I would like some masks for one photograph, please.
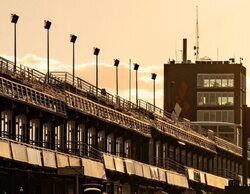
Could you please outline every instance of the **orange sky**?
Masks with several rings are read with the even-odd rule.
[[[248,58],[250,47],[250,28],[248,20],[249,15],[250,0],[140,0],[34,0],[0,0],[0,55],[11,59],[13,55],[13,26],[10,22],[10,13],[17,13],[20,17],[17,25],[17,50],[18,62],[46,72],[46,32],[43,28],[43,22],[46,18],[52,21],[52,25],[50,33],[51,45],[50,49],[51,69],[59,71],[64,70],[71,72],[72,56],[72,45],[69,41],[69,34],[73,33],[78,36],[76,44],[76,75],[95,85],[95,69],[93,51],[93,47],[100,47],[99,86],[115,94],[115,70],[113,66],[113,59],[118,58],[121,62],[119,74],[120,80],[119,93],[123,98],[128,98],[128,64],[129,58],[140,65],[139,72],[139,97],[152,103],[152,87],[151,72],[158,73],[157,82],[156,105],[162,107],[163,101],[163,65],[170,58],[181,60],[182,38],[188,38],[188,58],[194,61],[193,48],[195,41],[195,15],[196,5],[199,5],[200,47],[200,57],[207,56],[217,61],[217,50],[219,51],[218,60],[227,60],[234,56],[238,63],[240,56],[244,58],[243,64],[248,68]],[[134,71],[131,83],[134,89]],[[248,91],[250,87],[250,83],[248,80]],[[136,94],[133,89],[132,94]]]

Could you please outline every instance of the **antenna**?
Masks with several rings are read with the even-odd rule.
[[[198,16],[198,6],[196,6],[196,47],[195,45],[194,49],[196,52],[195,51],[196,61],[200,60],[199,59],[199,31]]]

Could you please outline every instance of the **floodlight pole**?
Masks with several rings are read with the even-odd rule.
[[[98,95],[98,55],[96,55],[96,95]]]
[[[49,68],[49,31],[51,24],[51,22],[47,20],[45,20],[44,23],[45,24],[44,27],[47,31],[47,78],[49,84],[49,71],[50,73]]]
[[[74,43],[73,44],[73,85],[75,85],[75,43],[77,38],[78,37],[72,34],[70,36],[70,42]]]
[[[136,62],[134,65],[134,69],[136,72],[136,105],[138,105],[138,72],[139,66]]]
[[[154,112],[155,110],[155,80],[157,76],[157,74],[153,73],[152,72],[152,77],[151,77],[153,80],[153,98]]]
[[[96,97],[98,94],[98,57],[100,50],[99,48],[94,48],[94,53],[93,53],[96,57]]]
[[[14,23],[14,73],[16,70],[16,49],[17,51],[16,46],[16,23]]]
[[[50,73],[49,66],[49,29],[47,29],[47,70],[48,82],[49,84],[49,71]]]
[[[19,17],[18,15],[14,14],[12,14],[11,17],[11,23],[15,24],[14,25],[14,66],[13,69],[15,73],[16,70],[16,49],[17,51],[16,44],[16,25],[18,21]]]
[[[114,65],[116,68],[116,94],[118,97],[118,70],[119,62],[121,62],[117,59],[114,59]]]

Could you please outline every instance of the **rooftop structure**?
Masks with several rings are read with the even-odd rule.
[[[209,60],[192,62],[188,60],[178,63],[171,61],[167,64],[164,65],[164,110],[171,112],[173,111],[176,104],[180,105],[181,111],[181,116],[190,120],[194,125],[213,130],[217,136],[224,138],[238,145],[241,145],[241,131],[243,114],[242,112],[243,106],[246,102],[246,70],[242,63],[237,63],[232,59],[229,61],[213,61]]]

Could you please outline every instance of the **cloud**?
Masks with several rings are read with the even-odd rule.
[[[149,75],[141,76],[137,79],[140,81],[142,81],[146,83],[152,83],[153,80],[151,78],[151,74]],[[162,84],[164,79],[162,75],[157,75],[156,81],[155,79],[156,84]]]
[[[33,54],[27,54],[23,57],[19,58],[17,58],[17,64],[21,64],[28,67],[33,68],[42,72],[46,72],[47,70],[47,58],[43,58]],[[66,70],[68,69],[68,65],[65,65],[63,64],[59,61],[55,59],[50,58],[50,65],[51,71],[59,70],[58,69],[59,66],[61,70]],[[11,61],[14,61],[14,57],[13,56],[9,56],[4,54],[2,54],[3,58],[5,58]]]
[[[87,63],[78,64],[76,65],[76,69],[82,69],[86,68],[95,67],[96,66],[96,62],[94,61],[92,62],[85,62]],[[108,63],[99,62],[98,65],[99,66],[100,66],[108,68],[113,68],[113,65]]]
[[[156,72],[164,70],[163,69],[163,65],[155,65],[153,66],[146,66],[148,67],[139,66],[139,68],[138,72],[143,73],[148,73],[152,74],[150,73],[156,73],[154,72],[158,71]],[[123,63],[122,61],[121,66],[122,66],[126,68],[127,69],[129,69],[129,63]],[[133,66],[134,66],[132,63],[131,68],[133,71]]]

